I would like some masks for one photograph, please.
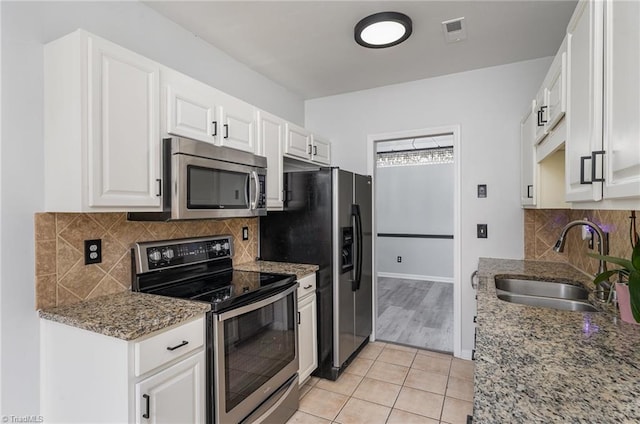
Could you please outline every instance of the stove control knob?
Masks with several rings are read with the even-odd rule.
[[[162,257],[166,260],[170,260],[175,256],[174,252],[172,248],[167,248],[162,251]]]
[[[214,245],[214,249],[217,253],[218,252],[220,251],[222,247],[221,248],[221,244],[217,243]]]
[[[148,258],[150,262],[155,263],[161,260],[162,257],[161,252],[155,249],[148,252]]]
[[[230,246],[229,242],[225,242],[223,246],[224,250],[228,251],[230,247]]]

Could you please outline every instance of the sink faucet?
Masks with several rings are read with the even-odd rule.
[[[585,225],[591,228],[598,236],[597,243],[598,253],[601,255],[607,255],[609,252],[607,239],[603,230],[596,224],[585,219],[583,220],[577,220],[569,222],[563,229],[559,238],[553,248],[554,251],[563,253],[566,240],[565,238],[568,230],[576,226],[581,226]],[[610,288],[600,283],[597,288],[597,295],[600,300],[606,300],[605,291]],[[606,271],[607,269],[605,261],[601,259],[599,262],[598,274]]]

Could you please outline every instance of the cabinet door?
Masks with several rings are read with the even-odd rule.
[[[604,101],[605,113],[604,135],[605,167],[604,198],[619,198],[640,197],[640,49],[640,3],[635,1],[606,1],[605,43],[605,97]]]
[[[258,113],[259,141],[259,153],[267,158],[267,173],[266,180],[267,210],[282,210],[283,206],[283,160],[282,147],[284,143],[285,129],[285,121],[277,117],[261,111]]]
[[[205,387],[204,383],[205,367],[205,352],[201,352],[168,368],[142,381],[135,386],[135,423],[205,423]]]
[[[256,109],[251,105],[229,96],[225,96],[221,101],[220,115],[222,118],[223,126],[220,130],[220,144],[229,147],[254,153],[257,151],[256,134]]]
[[[601,179],[601,156],[596,153],[602,150],[602,95],[603,41],[603,2],[598,1],[578,2],[578,4],[567,29],[567,106],[566,179],[566,201],[599,201],[602,197],[602,182],[592,181],[592,170],[595,166],[596,179]]]
[[[89,207],[160,207],[159,178],[160,157],[159,118],[159,64],[104,40],[88,37],[89,68],[88,87],[88,162],[87,167]]]
[[[167,133],[178,136],[182,136],[214,144],[216,136],[219,132],[219,123],[216,116],[215,94],[213,89],[201,83],[186,76],[170,70],[162,70],[162,84],[166,93],[164,113],[166,113],[166,129]]]
[[[312,160],[319,163],[330,165],[331,153],[331,145],[329,141],[323,140],[315,136],[312,136]]]
[[[291,156],[309,160],[311,156],[311,135],[308,131],[301,127],[299,127],[290,123],[287,123],[286,128],[286,133],[284,153]]]
[[[566,85],[565,81],[566,77],[566,52],[562,52],[555,57],[548,74],[547,91],[547,104],[546,125],[549,130],[552,130],[564,115],[566,108],[566,104],[565,100],[566,96]]]
[[[535,99],[536,111],[535,116],[534,129],[535,143],[539,143],[547,134],[547,128],[546,123],[548,122],[547,118],[548,114],[547,97],[547,91],[545,87],[542,87],[537,94]]]
[[[298,314],[299,314],[298,338],[299,360],[299,381],[301,385],[311,374],[317,367],[317,341],[316,308],[316,295],[312,294],[307,296],[299,302]]]
[[[537,111],[535,107],[535,101],[532,101],[531,107],[528,112],[521,121],[521,204],[524,206],[532,206],[536,204],[536,187],[534,186],[535,176],[535,147],[533,141],[534,140],[535,126],[537,122]]]
[[[601,179],[601,157],[596,152],[602,151],[602,93],[603,3],[598,1],[579,2],[567,29],[567,138],[565,158],[566,166],[566,200],[570,202],[597,200],[602,199],[602,182],[592,180],[596,174],[596,180]]]

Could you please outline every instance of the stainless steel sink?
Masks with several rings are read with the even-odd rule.
[[[504,301],[532,306],[543,307],[570,311],[599,312],[599,310],[588,302],[577,300],[565,299],[549,297],[533,296],[514,294],[506,292],[496,294],[499,299]]]
[[[589,291],[582,287],[564,283],[560,283],[536,280],[525,280],[514,278],[495,278],[495,284],[497,297],[501,300],[513,303],[571,311],[596,312],[600,312],[597,308],[588,302]]]
[[[514,294],[522,295],[546,297],[561,299],[588,299],[589,291],[582,287],[562,283],[534,280],[527,280],[508,278],[495,278],[496,289]]]

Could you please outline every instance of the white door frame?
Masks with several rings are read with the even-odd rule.
[[[375,169],[376,155],[375,143],[379,141],[395,139],[427,137],[431,135],[453,134],[454,160],[454,215],[453,226],[454,242],[453,263],[454,267],[453,274],[454,287],[453,296],[453,318],[454,322],[453,329],[453,354],[457,357],[462,357],[461,344],[461,247],[460,239],[461,219],[460,207],[461,185],[461,160],[460,125],[445,126],[385,133],[371,134],[367,136],[367,173],[373,176],[373,184],[375,188]],[[373,284],[373,319],[372,340],[376,339],[377,303],[377,286]],[[373,281],[376,281],[376,239],[374,235],[373,239],[372,270]],[[375,215],[375,189],[372,190],[373,235],[377,234]]]

